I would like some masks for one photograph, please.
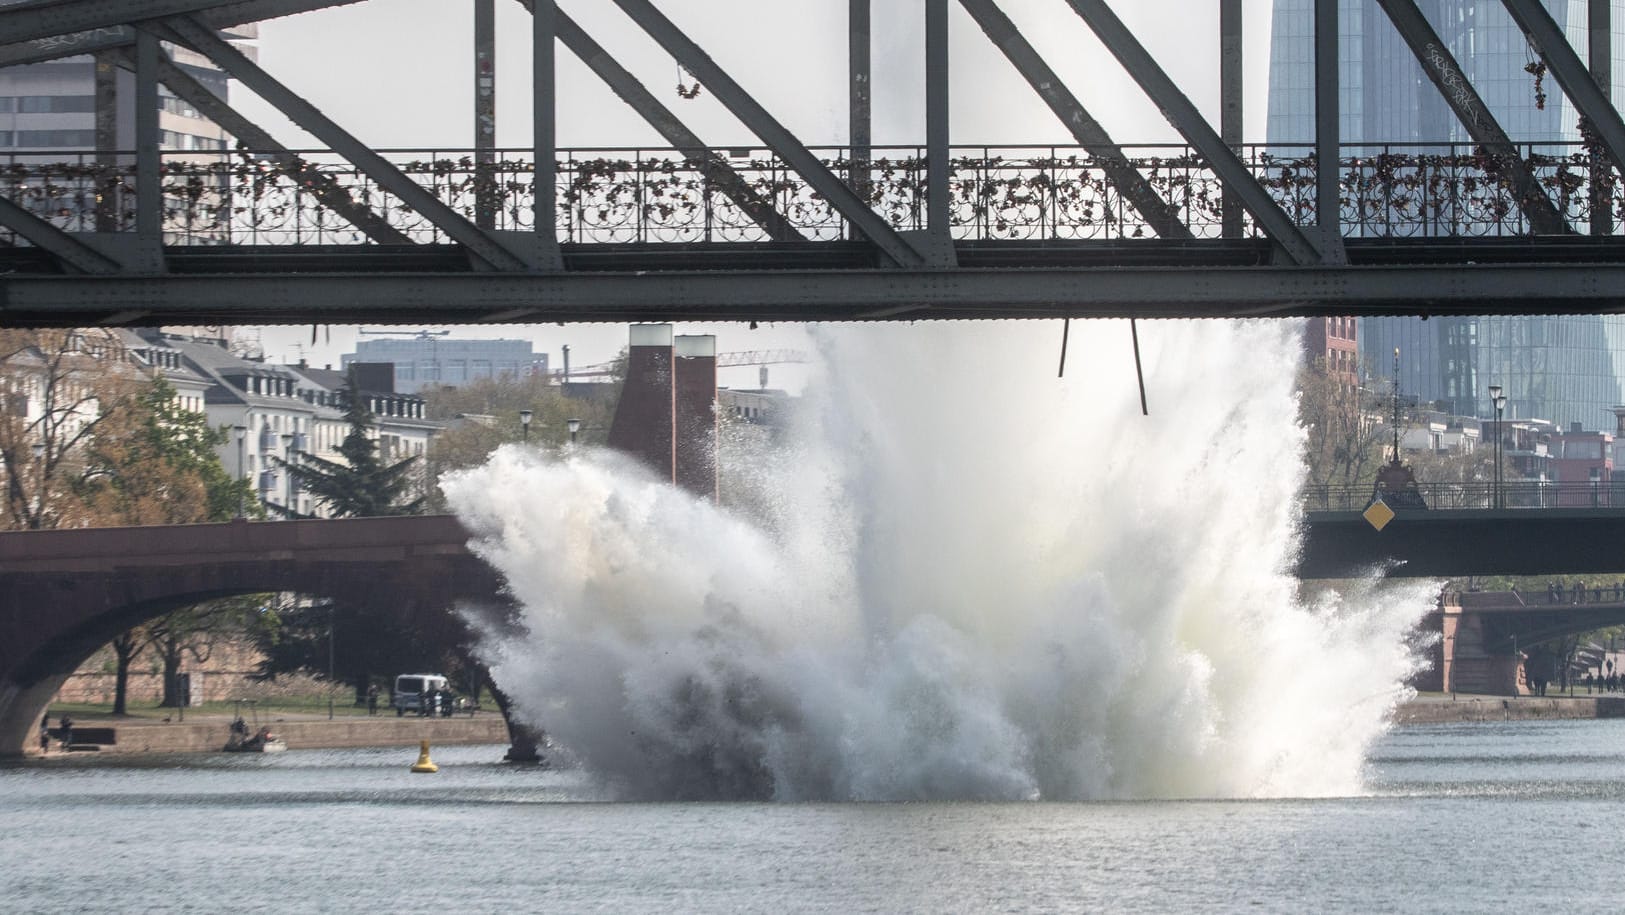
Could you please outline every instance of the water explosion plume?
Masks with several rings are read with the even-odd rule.
[[[1431,604],[1432,584],[1370,586],[1306,606],[1290,573],[1297,547],[1297,491],[1303,477],[1292,379],[1301,354],[1295,323],[1159,322],[1142,331],[1152,415],[1140,417],[1125,324],[1099,321],[1075,327],[1066,379],[1053,377],[1058,327],[1036,323],[836,328],[819,332],[826,370],[809,388],[789,442],[723,470],[753,511],[724,510],[652,479],[616,454],[582,449],[560,461],[512,446],[445,484],[451,502],[523,605],[524,638],[488,639],[483,655],[521,710],[619,797],[825,799],[1062,799],[1314,795],[1359,791],[1363,759],[1416,663],[1405,634]]]

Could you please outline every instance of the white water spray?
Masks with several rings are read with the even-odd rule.
[[[1416,663],[1404,636],[1431,604],[1432,584],[1388,585],[1314,607],[1302,606],[1292,575],[1302,469],[1292,380],[1300,354],[1294,323],[1164,322],[1142,327],[1151,415],[1140,417],[1125,324],[1099,321],[1075,326],[1066,379],[1053,377],[1059,327],[1036,323],[835,328],[821,333],[827,370],[810,388],[792,445],[725,472],[752,484],[768,518],[742,518],[652,479],[610,452],[582,451],[561,462],[515,447],[445,484],[449,499],[522,604],[525,638],[488,639],[482,653],[526,720],[545,730],[618,796],[630,798],[919,799],[1048,799],[1316,795],[1359,791],[1362,762]]]

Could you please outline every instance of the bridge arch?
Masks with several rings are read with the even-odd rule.
[[[452,516],[211,524],[150,528],[112,528],[0,534],[0,756],[20,756],[49,700],[82,662],[121,631],[199,601],[250,593],[281,591],[317,595],[340,600],[362,598],[392,602],[405,618],[444,613],[458,601],[495,607],[503,604],[501,576],[467,550],[468,534]]]

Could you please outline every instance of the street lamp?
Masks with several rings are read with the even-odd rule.
[[[291,520],[295,513],[293,508],[294,494],[294,479],[291,469],[295,436],[291,433],[284,433],[281,437],[285,451],[284,468],[287,478],[287,491],[284,506]]]
[[[37,477],[34,504],[33,516],[30,520],[29,528],[38,529],[44,525],[42,520],[46,475],[46,469],[44,465],[44,458],[47,447],[41,442],[36,442],[31,445],[31,452],[34,462],[37,467]]]
[[[533,411],[529,409],[524,409],[518,412],[522,428],[522,440],[528,444],[528,434],[533,418]]]
[[[570,442],[573,446],[576,441],[578,433],[582,425],[582,421],[577,418],[570,418],[566,420],[566,426],[568,430],[570,438]]]
[[[329,601],[328,605],[329,613],[329,681],[328,687],[329,699],[329,720],[334,719],[334,691],[335,685],[334,674],[335,670],[334,657],[335,604]]]
[[[237,425],[233,427],[237,445],[237,476],[239,484],[239,503],[236,517],[240,519],[245,517],[244,492],[246,488],[245,481],[245,443],[247,427],[243,425]]]
[[[1503,435],[1502,418],[1506,400],[1502,393],[1502,385],[1490,385],[1488,389],[1495,415],[1494,467],[1492,476],[1493,484],[1493,507],[1498,509],[1503,507],[1502,480],[1502,463],[1501,454],[1503,447]]]

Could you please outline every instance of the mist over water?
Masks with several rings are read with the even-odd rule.
[[[1301,354],[1297,322],[1143,323],[1141,333],[1151,416],[1140,416],[1126,322],[1075,322],[1065,379],[1054,377],[1061,328],[1054,322],[894,325],[826,328],[818,332],[824,365],[782,447],[732,456],[724,480],[751,509],[721,509],[650,477],[621,455],[585,448],[561,460],[511,446],[444,487],[483,555],[502,571],[523,607],[523,637],[488,637],[481,652],[522,713],[620,798],[768,798],[782,800],[1066,799],[1323,795],[1359,792],[1365,755],[1416,663],[1405,635],[1432,604],[1432,583],[1372,584],[1307,607],[1292,576],[1302,468],[1292,379]]]

